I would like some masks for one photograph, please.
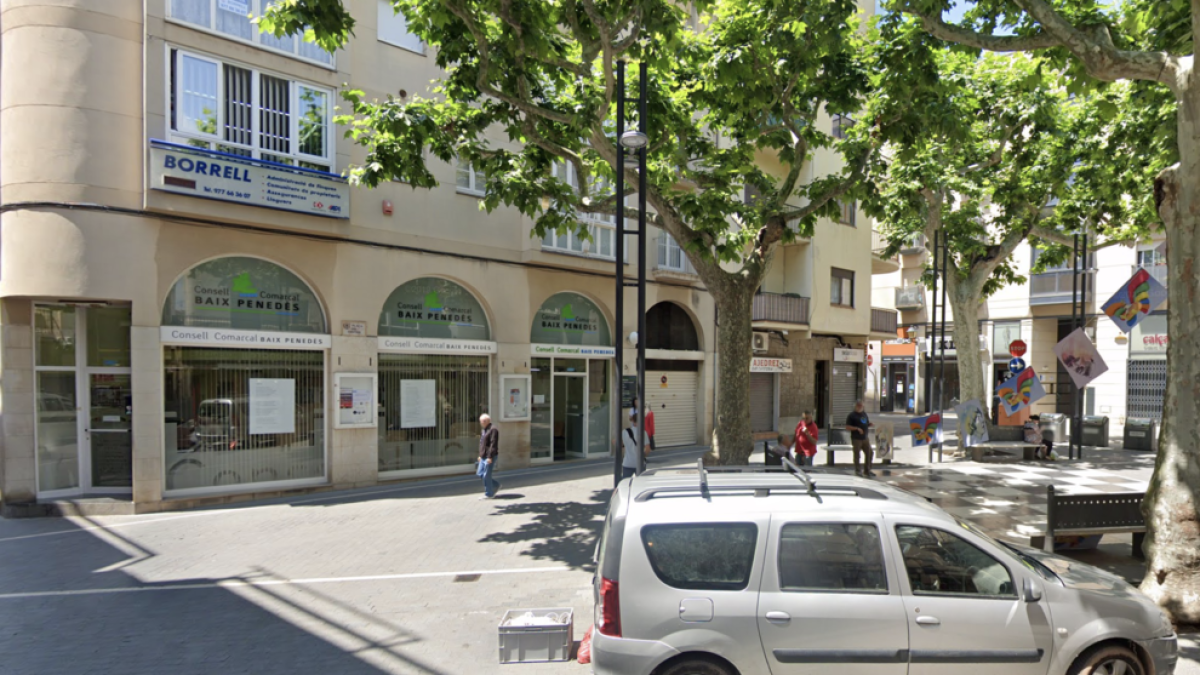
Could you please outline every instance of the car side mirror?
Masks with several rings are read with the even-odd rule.
[[[1023,582],[1023,598],[1026,603],[1036,603],[1042,599],[1042,591],[1035,584],[1031,578],[1026,577]]]

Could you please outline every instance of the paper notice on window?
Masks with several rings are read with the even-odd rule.
[[[249,431],[251,435],[290,433],[295,433],[295,379],[264,379],[252,378],[249,382],[250,399],[249,404]]]
[[[218,8],[225,11],[237,14],[244,17],[250,15],[249,3],[245,0],[218,0]]]
[[[401,380],[401,428],[424,428],[436,426],[436,380]]]

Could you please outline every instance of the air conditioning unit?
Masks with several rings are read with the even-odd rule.
[[[752,335],[752,351],[757,352],[764,352],[768,351],[770,342],[770,334],[765,332],[754,332]]]

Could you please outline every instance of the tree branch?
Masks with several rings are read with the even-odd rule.
[[[996,166],[1002,161],[1009,142],[1018,128],[1017,124],[1009,126],[997,149],[988,159],[973,165],[961,169],[958,173],[962,176]]]
[[[1006,52],[1031,51],[1062,46],[1062,41],[1054,35],[1041,31],[1032,36],[1000,36],[978,33],[972,30],[944,22],[940,16],[932,16],[920,14],[912,10],[903,11],[916,15],[921,21],[926,32],[943,40],[995,52]]]

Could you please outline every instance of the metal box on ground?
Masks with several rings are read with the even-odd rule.
[[[1137,450],[1156,451],[1157,445],[1158,421],[1154,419],[1138,418],[1128,418],[1124,430],[1124,448],[1128,450]]]
[[[499,625],[499,663],[520,663],[554,661],[566,661],[570,659],[574,643],[573,620],[573,609],[569,608],[507,610]]]
[[[1109,418],[1105,416],[1085,416],[1082,421],[1082,428],[1081,445],[1084,446],[1106,448],[1109,442]]]
[[[1040,428],[1043,438],[1054,443],[1063,443],[1067,442],[1067,436],[1066,431],[1067,419],[1065,415],[1057,413],[1047,413],[1040,415]]]

